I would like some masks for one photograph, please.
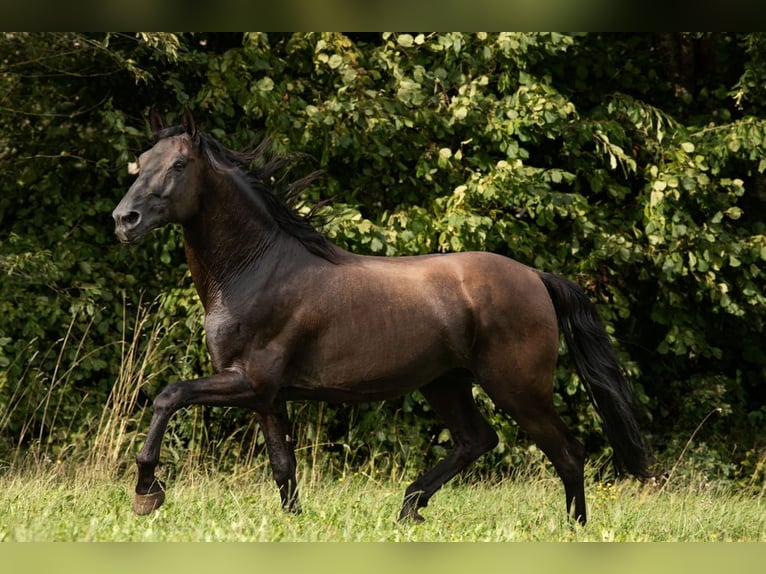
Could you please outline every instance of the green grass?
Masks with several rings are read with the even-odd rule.
[[[729,484],[686,484],[664,489],[646,486],[631,480],[608,485],[589,481],[587,486],[590,520],[586,527],[572,526],[564,517],[563,490],[558,479],[543,468],[525,472],[523,476],[496,482],[463,480],[447,484],[424,511],[425,524],[400,524],[396,518],[406,483],[389,478],[378,480],[358,475],[332,480],[315,474],[301,482],[304,513],[295,517],[280,510],[276,488],[263,467],[237,476],[196,472],[180,476],[170,482],[165,505],[151,516],[138,517],[131,512],[133,475],[110,479],[97,466],[77,470],[54,464],[9,472],[0,478],[0,540],[9,541],[766,541],[766,507],[763,496],[736,493]]]

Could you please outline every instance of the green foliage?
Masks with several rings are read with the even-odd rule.
[[[536,34],[520,33],[338,34],[4,34],[0,38],[5,59],[0,65],[0,185],[4,191],[0,203],[0,410],[15,410],[18,385],[27,385],[43,399],[56,364],[73,365],[62,404],[70,403],[72,433],[105,402],[119,370],[123,311],[154,300],[168,350],[158,356],[149,396],[170,380],[200,376],[208,367],[200,330],[201,312],[187,275],[179,229],[156,231],[138,247],[121,247],[113,240],[110,212],[129,185],[128,165],[149,143],[145,117],[151,107],[176,118],[185,103],[194,109],[200,125],[233,148],[246,147],[268,134],[278,151],[305,154],[303,170],[324,169],[325,179],[305,196],[308,203],[333,197],[326,234],[340,245],[356,252],[388,256],[477,249],[494,251],[577,280],[595,301],[640,396],[660,462],[670,464],[703,419],[707,422],[694,438],[722,473],[738,478],[750,476],[763,457],[766,359],[763,350],[766,172],[762,34]],[[336,461],[380,459],[395,465],[420,464],[420,452],[430,449],[428,463],[444,453],[451,443],[419,394],[384,405],[338,406],[294,405],[294,417],[308,444],[328,444],[328,456]],[[563,351],[556,379],[556,400],[562,414],[595,455],[607,452],[595,414]],[[205,410],[202,418],[179,414],[173,428],[180,449],[203,436],[212,446],[232,435],[258,442],[248,414]],[[486,460],[486,468],[506,468],[530,456],[524,438],[481,395],[477,399],[502,433],[500,446]],[[39,414],[20,408],[0,429],[6,448],[16,447],[21,430],[43,426]],[[62,345],[66,337],[82,345]]]

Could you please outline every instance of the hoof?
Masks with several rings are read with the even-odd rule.
[[[417,524],[425,522],[425,518],[419,513],[417,509],[408,509],[407,511],[403,510],[402,511],[399,516],[399,521],[404,523],[411,522]]]
[[[297,516],[302,514],[302,509],[300,505],[294,505],[290,507],[283,507],[283,511],[287,514],[289,514]]]
[[[148,515],[158,508],[163,504],[165,497],[165,493],[163,489],[151,493],[143,494],[136,493],[133,504],[133,510],[138,515]]]

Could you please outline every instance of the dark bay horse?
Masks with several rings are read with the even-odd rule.
[[[634,398],[593,305],[574,283],[496,254],[477,252],[389,258],[354,255],[333,245],[273,191],[272,177],[280,159],[266,161],[261,168],[249,168],[255,156],[231,151],[197,129],[188,109],[180,126],[166,128],[156,115],[151,119],[156,144],[139,157],[139,175],[113,213],[118,239],[132,244],[154,228],[173,222],[183,225],[185,249],[193,281],[205,310],[205,329],[214,375],[168,385],[156,398],[146,442],[137,457],[138,478],[133,509],[147,515],[163,503],[165,485],[154,476],[168,419],[180,408],[195,404],[245,407],[254,411],[264,436],[273,473],[285,510],[300,512],[295,474],[296,464],[286,406],[287,400],[368,401],[387,399],[418,389],[449,429],[455,446],[443,460],[408,486],[399,518],[422,521],[419,511],[444,483],[498,443],[497,435],[479,411],[472,397],[472,383],[478,382],[497,407],[509,414],[546,454],[564,483],[567,513],[585,524],[584,448],[559,419],[553,404],[553,380],[561,328],[580,376],[601,416],[618,464],[634,476],[647,476],[648,456],[634,410]],[[301,186],[288,186],[287,194]]]

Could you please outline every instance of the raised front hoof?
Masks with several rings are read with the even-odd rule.
[[[157,491],[145,494],[136,493],[134,498],[133,507],[133,511],[138,515],[149,515],[162,505],[165,499],[165,493],[163,488]]]

